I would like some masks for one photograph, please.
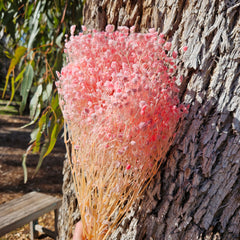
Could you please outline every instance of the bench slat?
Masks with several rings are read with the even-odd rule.
[[[50,196],[42,193],[35,192],[31,192],[21,197],[0,205],[0,236],[1,236],[36,219],[37,219],[44,214],[59,208],[61,204],[61,200],[55,197]]]
[[[54,208],[56,204],[56,199],[48,198],[43,198],[41,195],[41,198],[33,198],[27,199],[23,201],[23,199],[19,199],[19,203],[18,201],[14,201],[14,203],[10,202],[5,206],[1,206],[0,209],[0,219],[3,219],[4,222],[5,218],[8,219],[12,214],[15,218],[17,217],[21,218],[25,215],[28,215],[37,211],[41,209],[49,208],[54,209],[56,208]]]

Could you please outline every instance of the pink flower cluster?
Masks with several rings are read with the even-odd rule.
[[[170,57],[168,52],[171,48],[171,43],[165,41],[163,34],[159,34],[153,29],[149,29],[149,33],[135,33],[134,28],[120,27],[114,32],[114,25],[108,25],[105,32],[100,32],[83,28],[85,32],[74,36],[75,25],[71,30],[70,41],[66,42],[65,49],[68,59],[67,65],[63,67],[57,84],[65,119],[79,129],[87,129],[88,134],[94,134],[106,148],[117,148],[120,155],[127,154],[139,159],[149,159],[156,154],[156,150],[163,141],[168,141],[174,133],[177,122],[187,110],[184,106],[179,103],[175,73],[176,67],[174,59],[178,56],[174,51]],[[128,170],[133,163],[125,165]]]

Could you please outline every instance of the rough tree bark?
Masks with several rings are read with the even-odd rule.
[[[173,42],[173,49],[179,49],[184,46],[188,45],[188,52],[180,56],[178,75],[184,75],[184,80],[181,86],[180,97],[182,101],[190,105],[189,113],[184,120],[174,143],[169,152],[165,162],[142,198],[133,208],[121,226],[109,239],[166,240],[194,240],[198,239],[231,240],[239,239],[240,231],[240,80],[240,0],[190,0],[131,0],[85,0],[84,23],[89,28],[105,29],[106,24],[136,26],[138,31],[146,31],[149,27],[154,27],[165,34]],[[69,196],[62,211],[64,215],[73,207],[69,203],[75,202]],[[69,215],[63,222],[66,229],[71,229],[71,224],[68,225]],[[64,192],[66,200],[70,188],[72,196],[72,187],[68,185]],[[65,235],[60,235],[60,239],[69,239]],[[64,182],[69,184],[69,177]],[[69,172],[66,171],[65,176],[69,176]]]

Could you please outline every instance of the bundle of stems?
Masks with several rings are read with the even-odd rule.
[[[89,31],[83,26],[84,33],[74,36],[75,26],[72,27],[70,41],[65,42],[68,63],[58,75],[60,80],[56,84],[58,88],[60,99],[60,103],[65,119],[65,141],[67,148],[69,161],[71,166],[84,232],[85,240],[105,240],[120,223],[135,201],[142,193],[158,170],[174,138],[177,123],[187,110],[178,100],[178,89],[174,74],[176,67],[174,60],[177,56],[176,52],[172,52],[172,58],[165,53],[171,49],[171,43],[165,42],[163,34],[159,34],[152,28],[147,34],[134,33],[134,29],[125,27],[119,27],[116,32],[113,25],[108,25],[105,32]]]
[[[95,136],[83,134],[70,124],[65,125],[65,142],[67,146],[67,153],[73,176],[77,198],[84,228],[84,233],[85,239],[92,240],[105,240],[119,225],[124,216],[129,210],[136,199],[142,195],[142,193],[158,170],[161,164],[159,161],[155,161],[150,169],[147,161],[141,166],[133,168],[134,164],[137,160],[129,150],[119,156],[118,148],[108,149],[102,146],[102,141]],[[160,160],[158,156],[165,156],[170,142],[158,149],[158,155],[154,158]],[[132,162],[131,168],[125,167],[124,163]]]

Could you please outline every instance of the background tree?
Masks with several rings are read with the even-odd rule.
[[[104,29],[107,24],[136,26],[137,31],[144,31],[153,26],[159,31],[164,33],[173,43],[172,50],[180,49],[184,46],[188,45],[188,50],[185,55],[180,55],[178,74],[184,77],[181,85],[180,97],[182,101],[190,105],[189,113],[182,123],[175,141],[158,173],[146,191],[144,197],[136,203],[131,212],[126,217],[121,226],[109,239],[139,239],[160,239],[179,239],[183,240],[196,239],[215,239],[230,240],[239,239],[240,211],[240,85],[240,20],[239,16],[240,4],[238,0],[188,1],[179,0],[175,1],[160,0],[112,1],[114,0],[98,1],[85,0],[83,23],[89,28]],[[77,206],[70,171],[66,163],[64,170],[64,198],[62,210],[60,229],[60,239],[70,239],[73,221],[78,218]]]
[[[63,125],[62,113],[58,104],[58,96],[55,88],[56,70],[60,71],[64,61],[63,51],[64,47],[65,33],[68,33],[71,25],[77,24],[80,29],[81,24],[83,1],[81,0],[68,1],[60,0],[53,1],[41,0],[34,1],[30,0],[0,0],[0,44],[1,42],[0,53],[1,59],[0,63],[1,71],[6,65],[6,57],[9,57],[9,64],[6,76],[0,75],[1,96],[6,98],[6,92],[10,93],[9,104],[14,100],[19,102],[19,112],[21,115],[25,113],[30,115],[31,121],[28,125],[35,124],[35,129],[31,135],[31,143],[24,156],[23,161],[25,180],[27,180],[27,173],[26,162],[27,154],[31,152],[35,153],[39,153],[39,161],[36,168],[36,172],[40,167],[44,158],[51,152],[56,143],[57,137],[61,130]]]

